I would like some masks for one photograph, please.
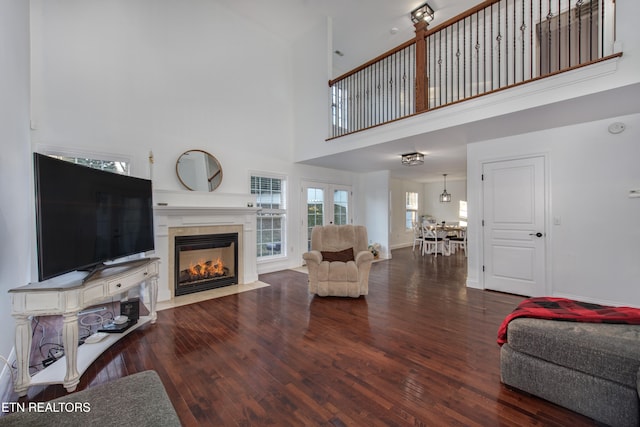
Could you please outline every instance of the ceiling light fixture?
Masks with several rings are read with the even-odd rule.
[[[424,154],[417,152],[412,153],[402,154],[402,164],[408,166],[420,165],[424,163]]]
[[[434,11],[426,2],[415,9],[411,11],[410,16],[413,23],[416,24],[422,21],[429,23],[434,19]]]
[[[444,202],[451,202],[451,194],[446,191],[446,178],[447,174],[443,174],[444,180],[444,188],[443,193],[440,194],[439,198],[441,203]]]

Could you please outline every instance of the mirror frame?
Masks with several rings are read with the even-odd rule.
[[[216,165],[218,169],[216,173],[212,176],[207,178],[207,185],[209,189],[208,191],[211,192],[217,189],[220,185],[222,181],[223,175],[223,171],[220,163],[217,158],[208,152],[204,150],[198,149],[192,149],[184,152],[179,156],[176,162],[176,174],[181,184],[186,188],[191,191],[202,191],[193,188],[186,183],[181,176],[179,167],[180,165],[180,160],[186,155],[190,153],[201,153],[207,156],[208,160],[212,161]],[[213,183],[216,179],[216,186],[212,186],[212,181]],[[219,176],[219,179],[216,178]]]

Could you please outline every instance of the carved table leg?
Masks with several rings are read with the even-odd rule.
[[[154,278],[148,281],[149,285],[149,306],[151,322],[153,324],[157,321],[156,305],[157,301],[158,287],[157,278]]]
[[[30,374],[29,370],[30,358],[30,352],[32,341],[32,334],[31,319],[27,316],[15,316],[16,321],[15,338],[15,347],[17,367],[17,375],[14,387],[14,391],[21,397],[26,395],[30,384]]]
[[[63,384],[68,392],[74,392],[78,384],[80,376],[77,369],[77,356],[79,332],[78,323],[78,318],[77,313],[71,313],[63,316],[63,342],[66,359],[66,373]]]

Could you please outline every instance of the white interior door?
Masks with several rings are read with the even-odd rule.
[[[310,241],[312,228],[317,225],[334,224],[347,224],[352,223],[351,206],[351,198],[352,194],[350,186],[346,186],[313,182],[302,182],[302,210],[303,214],[302,221],[302,225],[303,231],[301,235],[305,236],[306,240],[305,246],[307,251],[310,250]]]
[[[546,295],[545,262],[546,258],[545,205],[545,159],[541,156],[514,160],[485,163],[483,167],[483,236],[484,276],[485,288],[510,293],[528,296]]]

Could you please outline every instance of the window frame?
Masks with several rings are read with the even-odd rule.
[[[413,223],[417,222],[419,206],[419,193],[415,191],[405,191],[405,230],[413,230]],[[410,198],[410,197],[415,195],[415,205]],[[409,218],[410,214],[412,216]]]
[[[99,170],[103,170],[128,176],[132,176],[133,164],[131,157],[118,154],[99,152],[95,152],[57,147],[47,146],[41,145],[36,151],[42,154],[50,156],[66,161],[71,161],[68,159],[83,159],[98,162],[105,162],[126,163],[126,170],[123,172],[114,171],[109,169],[101,168],[94,168]],[[82,164],[89,167],[94,167],[80,162],[75,161],[74,164]]]
[[[255,171],[251,171],[249,181],[249,192],[256,197],[256,207],[260,208],[256,215],[256,254],[258,263],[273,260],[278,260],[287,257],[287,232],[288,224],[287,218],[288,214],[287,201],[288,181],[286,176],[277,174]],[[281,224],[280,227],[280,242],[281,248],[279,254],[275,254],[261,255],[260,246],[266,243],[262,240],[262,232],[261,219],[268,216],[275,216],[280,217]],[[259,198],[259,193],[254,193],[253,182],[254,178],[276,180],[280,180],[280,208],[275,208],[269,207],[265,208],[261,206]]]

